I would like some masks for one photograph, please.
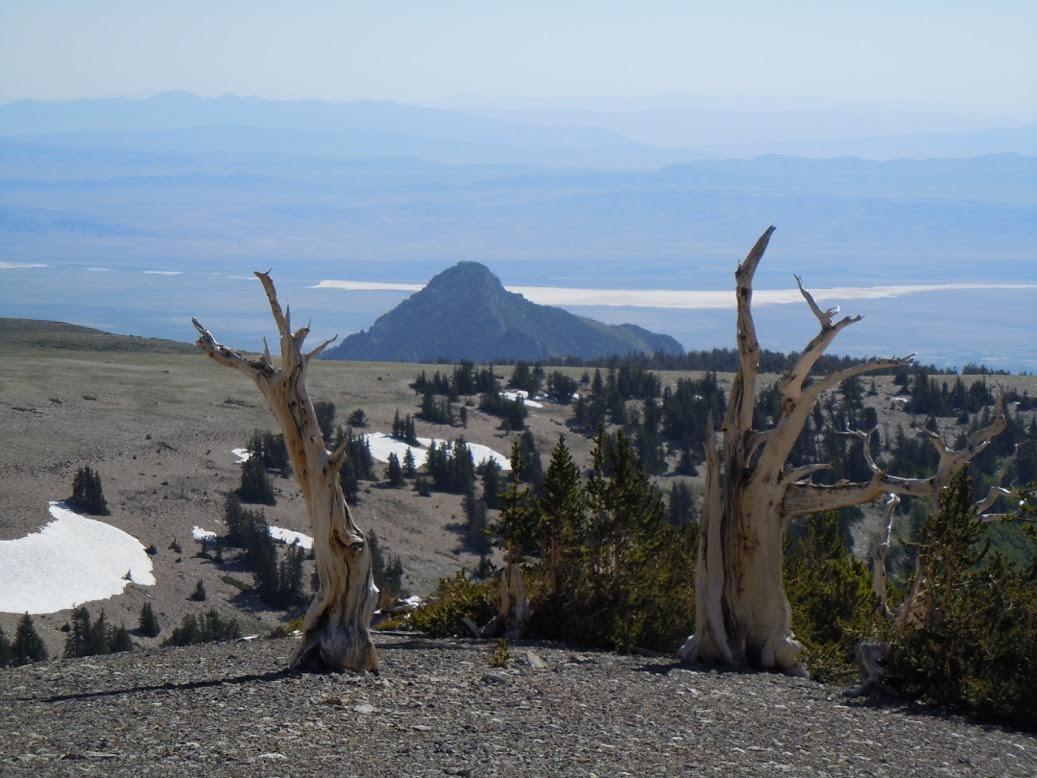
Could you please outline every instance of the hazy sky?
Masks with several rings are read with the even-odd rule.
[[[712,2],[534,0],[457,2],[233,1],[3,0],[0,4],[0,101],[24,97],[59,99],[92,96],[146,96],[166,89],[185,89],[205,95],[236,93],[276,98],[391,99],[429,104],[596,100],[665,104],[693,100],[745,102],[758,96],[778,107],[812,102],[924,106],[996,122],[1037,115],[1037,8],[1035,0],[924,0]]]

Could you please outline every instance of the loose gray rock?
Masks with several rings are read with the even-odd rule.
[[[879,704],[845,697],[843,689],[785,676],[701,672],[665,658],[582,652],[542,643],[513,643],[523,669],[486,670],[486,643],[421,641],[378,636],[382,675],[292,675],[284,672],[295,645],[291,639],[138,651],[87,660],[59,660],[0,671],[0,775],[166,776],[294,774],[301,764],[307,773],[406,776],[678,775],[827,776],[1037,775],[1037,737],[977,724],[917,706]],[[531,672],[527,649],[558,672]]]

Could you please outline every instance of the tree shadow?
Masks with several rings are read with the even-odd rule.
[[[274,682],[299,673],[283,669],[260,674],[248,674],[237,676],[179,683],[166,682],[161,684],[147,685],[99,691],[64,694],[47,697],[16,697],[17,701],[52,703],[84,700],[158,691],[178,691],[208,688],[228,684],[241,684],[255,682]]]
[[[668,662],[656,664],[648,663],[634,669],[635,672],[641,672],[659,675],[668,675],[675,671],[684,671],[689,673],[723,675],[746,675],[759,674],[752,670],[686,662],[672,657]]]

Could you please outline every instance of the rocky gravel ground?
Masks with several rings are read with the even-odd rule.
[[[505,668],[490,666],[490,645],[468,641],[430,641],[400,636],[379,636],[382,675],[289,675],[282,671],[293,648],[293,640],[262,640],[42,663],[0,672],[0,774],[173,775],[508,775],[635,775],[717,774],[738,775],[1037,775],[1037,737],[974,724],[918,708],[851,701],[837,688],[780,676],[709,672],[682,667],[665,658],[624,657],[545,644],[512,644]]]

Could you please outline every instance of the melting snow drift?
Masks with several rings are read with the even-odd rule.
[[[303,533],[275,526],[269,526],[269,533],[272,538],[290,545],[297,542],[303,548],[308,550],[312,548],[313,544],[313,538]],[[195,540],[212,540],[216,538],[218,534],[214,531],[208,530],[195,525],[192,529],[192,535]]]
[[[216,531],[206,530],[196,525],[192,527],[192,537],[197,541],[209,539],[215,539],[217,535]]]
[[[388,461],[389,455],[395,453],[401,463],[408,449],[412,452],[416,467],[420,467],[427,463],[427,450],[434,440],[439,448],[448,442],[441,439],[433,439],[418,437],[419,446],[412,446],[404,441],[380,432],[364,434],[368,443],[372,456],[377,460],[384,463]],[[504,471],[510,470],[510,462],[509,458],[487,446],[466,441],[476,465],[493,458]]]
[[[313,547],[313,538],[303,533],[275,526],[269,526],[269,534],[275,539],[290,545],[296,542],[303,548],[308,550]]]
[[[501,396],[510,401],[521,400],[525,406],[535,408],[542,408],[544,407],[542,403],[529,399],[528,391],[522,390],[515,390],[513,391],[501,391]]]
[[[90,601],[105,599],[120,594],[130,581],[125,578],[128,570],[133,583],[151,586],[155,584],[151,560],[140,541],[123,531],[104,522],[79,515],[60,502],[50,502],[49,511],[54,520],[37,532],[15,540],[0,541],[0,612],[41,614],[59,611]]]

